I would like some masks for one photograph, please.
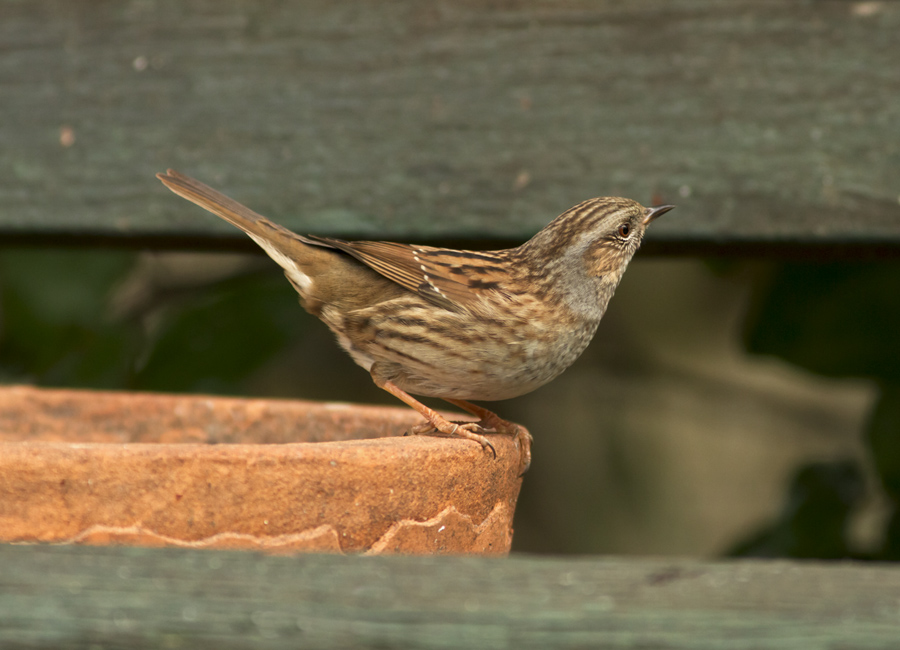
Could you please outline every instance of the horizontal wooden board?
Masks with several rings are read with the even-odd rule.
[[[693,650],[731,648],[818,650],[827,648],[894,649],[900,636],[897,595],[900,591],[900,568],[886,565],[840,563],[832,564],[765,561],[704,562],[691,560],[582,558],[560,559],[515,556],[508,559],[315,556],[276,557],[237,552],[96,547],[0,546],[0,646],[7,648],[189,648],[193,649],[360,648],[663,648]]]
[[[170,166],[201,178],[299,232],[392,239],[523,240],[564,209],[594,195],[625,195],[647,203],[676,202],[678,209],[653,226],[649,240],[676,246],[804,243],[900,245],[900,47],[900,2],[817,2],[680,0],[421,3],[405,0],[284,3],[195,0],[71,0],[0,3],[0,81],[3,91],[0,154],[0,236],[135,239],[158,243],[240,236],[238,232],[168,193],[152,176]]]

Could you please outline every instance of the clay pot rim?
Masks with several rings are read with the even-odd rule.
[[[132,544],[256,549],[277,552],[448,553],[506,554],[513,534],[511,524],[521,482],[521,454],[515,438],[495,434],[496,458],[476,442],[459,438],[397,435],[420,420],[410,409],[278,400],[12,387],[0,387],[0,488],[7,508],[0,538],[12,542]]]
[[[175,454],[188,453],[201,456],[245,455],[249,449],[260,455],[284,456],[302,456],[307,458],[330,457],[338,451],[351,457],[357,453],[364,454],[371,459],[373,454],[393,458],[400,456],[414,456],[420,453],[438,454],[460,460],[465,456],[474,456],[473,460],[482,455],[493,461],[493,456],[489,450],[484,450],[477,443],[463,439],[429,435],[413,435],[313,442],[280,442],[274,443],[222,442],[213,443],[197,442],[76,442],[32,440],[12,440],[0,441],[0,449],[13,449],[19,447],[77,450],[89,451],[114,447],[121,453],[142,454],[149,450],[167,450]],[[500,435],[490,439],[497,449],[498,461],[506,445],[504,441],[515,444],[510,436]]]

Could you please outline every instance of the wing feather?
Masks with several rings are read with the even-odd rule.
[[[503,251],[486,252],[458,251],[425,246],[413,246],[401,243],[369,241],[350,242],[324,237],[308,236],[314,242],[333,247],[350,255],[379,273],[409,290],[417,293],[434,304],[453,311],[475,307],[479,301],[479,296],[486,291],[499,289],[499,282],[485,278],[501,276],[505,273],[502,256]]]

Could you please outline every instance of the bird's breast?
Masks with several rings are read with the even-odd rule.
[[[393,306],[381,305],[345,314],[339,327],[334,327],[341,345],[359,365],[369,370],[374,362],[379,364],[381,373],[388,369],[391,380],[406,391],[420,395],[477,400],[500,400],[525,394],[552,380],[574,362],[587,346],[598,323],[560,316],[561,312],[545,310],[542,315],[553,314],[553,318],[539,317],[525,309],[514,315],[500,311],[490,314],[440,310],[417,299],[398,300]]]

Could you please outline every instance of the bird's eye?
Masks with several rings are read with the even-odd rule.
[[[618,235],[623,238],[627,237],[631,231],[631,227],[629,223],[622,223],[618,228]]]

